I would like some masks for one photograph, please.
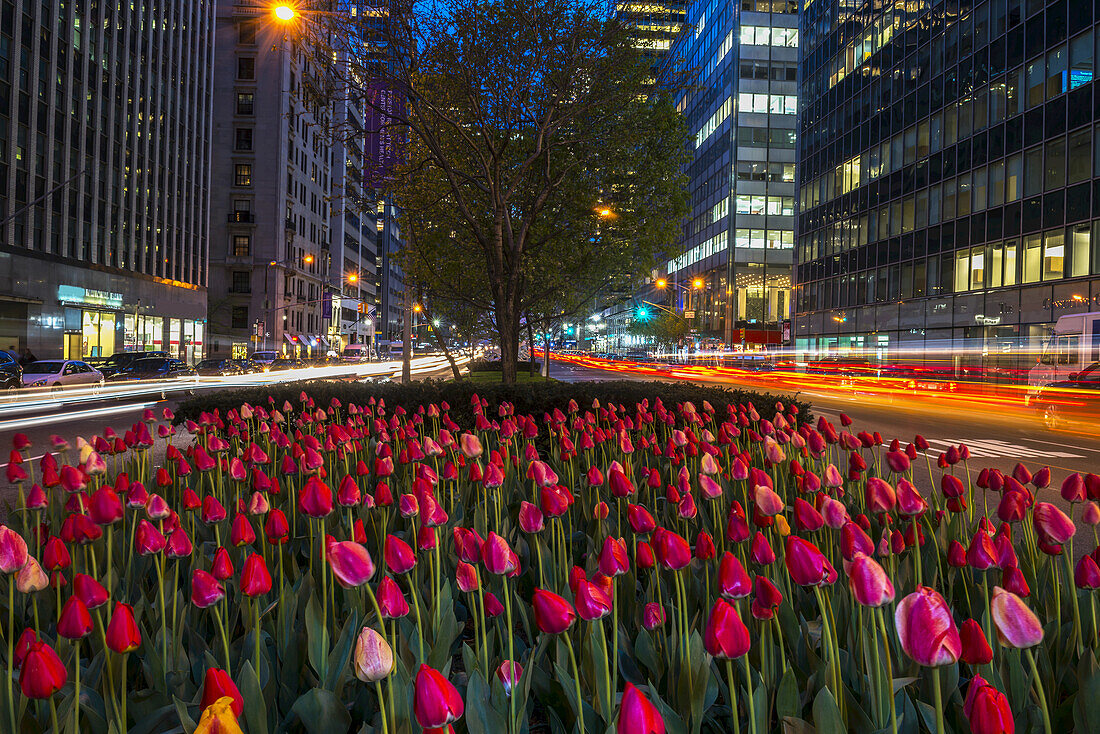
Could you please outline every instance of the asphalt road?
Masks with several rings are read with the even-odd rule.
[[[1008,474],[1020,461],[1033,472],[1048,465],[1052,472],[1052,487],[1039,493],[1040,500],[1062,503],[1057,491],[1065,477],[1071,473],[1100,473],[1100,432],[1089,433],[1054,432],[1047,429],[1033,412],[1024,410],[992,409],[973,406],[953,407],[942,402],[900,398],[884,399],[824,388],[799,392],[797,397],[810,403],[815,416],[823,416],[838,425],[841,412],[853,419],[853,430],[879,431],[886,444],[898,437],[903,446],[919,433],[929,441],[933,472],[937,476],[935,457],[951,445],[966,444],[971,452],[970,469],[973,476],[984,466],[994,467]],[[653,380],[651,375],[635,376],[619,370],[612,372],[556,362],[552,363],[552,376],[563,381],[626,379]],[[756,385],[742,384],[730,379],[693,379],[688,382],[758,389]],[[926,492],[930,484],[923,462],[918,460],[914,473],[919,488]],[[794,397],[792,393],[776,392],[784,397]]]

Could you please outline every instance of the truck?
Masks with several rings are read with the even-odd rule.
[[[1073,376],[1100,360],[1100,312],[1061,315],[1056,323],[1052,334],[1045,340],[1037,363],[1028,371],[1028,388],[1025,402],[1029,404],[1043,386],[1074,379]]]

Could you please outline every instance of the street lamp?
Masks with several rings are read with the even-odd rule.
[[[356,272],[352,272],[347,275],[347,280],[349,284],[354,284],[359,280],[359,276]]]
[[[285,3],[279,3],[273,9],[273,15],[279,20],[283,22],[288,22],[294,19],[297,14],[296,10],[293,5]]]

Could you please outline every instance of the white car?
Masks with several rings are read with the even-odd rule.
[[[39,360],[23,366],[23,387],[48,387],[52,389],[60,389],[64,387],[88,385],[102,385],[104,381],[104,376],[99,370],[79,360]]]

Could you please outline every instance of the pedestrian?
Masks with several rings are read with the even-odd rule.
[[[22,355],[19,361],[21,366],[26,366],[38,360],[28,346],[23,349]]]
[[[19,362],[20,356],[15,345],[9,345],[6,351],[7,353],[14,361]]]

